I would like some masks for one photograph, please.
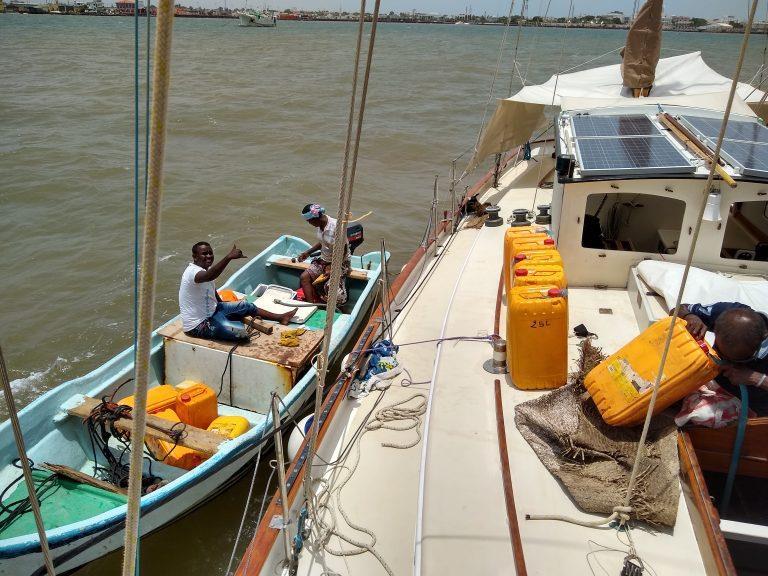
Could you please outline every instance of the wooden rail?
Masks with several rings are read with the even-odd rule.
[[[219,445],[228,439],[216,433],[207,431],[187,424],[183,429],[183,433],[177,444],[197,451],[207,456],[211,456],[217,452]],[[180,430],[178,423],[173,430],[174,422],[149,414],[146,417],[147,426],[145,436],[168,442],[174,442],[174,434]],[[84,396],[81,404],[67,408],[68,414],[85,419],[89,417],[94,408],[100,405],[101,401],[94,398]],[[128,414],[115,421],[114,425],[117,430],[130,433],[132,426],[132,420]]]
[[[298,261],[294,261],[289,258],[280,258],[271,261],[270,263],[282,267],[300,270],[306,270],[310,264],[305,261],[300,262]],[[352,269],[348,275],[349,279],[366,281],[368,279],[368,275],[366,271]]]

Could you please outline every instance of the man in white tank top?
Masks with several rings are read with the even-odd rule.
[[[216,290],[215,282],[231,260],[245,258],[241,250],[234,246],[226,256],[214,264],[213,248],[206,242],[198,242],[192,248],[193,262],[188,265],[182,276],[179,291],[179,303],[183,331],[191,336],[209,339],[235,341],[246,341],[250,338],[242,319],[248,316],[278,321],[286,326],[296,312],[295,308],[283,314],[276,314],[258,309],[255,305],[244,300],[237,302],[222,302]]]
[[[311,225],[315,227],[318,242],[305,251],[298,255],[297,259],[302,262],[313,252],[320,250],[320,256],[311,261],[308,269],[301,274],[300,283],[306,300],[310,302],[327,302],[329,287],[330,268],[332,257],[334,236],[337,224],[336,219],[330,217],[325,214],[325,210],[320,204],[307,204],[302,211],[302,217]],[[342,272],[338,288],[337,305],[344,305],[348,298],[346,286],[346,278],[351,268],[351,253],[347,238],[346,230],[342,234],[344,245],[344,259],[342,265]]]

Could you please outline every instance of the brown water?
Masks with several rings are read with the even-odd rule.
[[[0,14],[0,243],[6,252],[0,285],[0,339],[20,406],[59,383],[87,372],[131,344],[133,319],[133,23],[131,18],[69,17]],[[156,324],[176,314],[178,282],[193,242],[207,238],[220,256],[234,243],[253,256],[280,234],[312,235],[297,213],[306,202],[319,201],[335,210],[350,87],[355,27],[345,23],[281,22],[277,29],[239,29],[235,21],[182,19],[175,22]],[[426,222],[435,174],[440,174],[442,198],[447,194],[450,162],[475,141],[503,29],[498,27],[385,24],[379,30],[352,212],[375,212],[365,221],[367,241],[360,250],[376,250],[382,236],[393,254],[392,269],[398,270],[418,242]],[[249,485],[246,478],[206,506],[142,542],[142,574],[223,574]],[[623,44],[624,31],[524,29],[518,57],[531,82],[541,82],[558,69],[571,67]],[[711,66],[730,77],[741,40],[737,35],[664,33],[665,56],[700,49]],[[749,80],[762,61],[764,39],[757,36],[749,49],[743,79]],[[79,572],[91,575],[117,573],[120,557],[113,554]],[[507,57],[494,94],[506,97],[509,81]],[[593,65],[616,63],[615,53]],[[257,494],[264,492],[265,475],[256,486]],[[258,510],[251,508],[250,536]]]

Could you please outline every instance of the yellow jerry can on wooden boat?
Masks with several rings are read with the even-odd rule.
[[[584,383],[605,422],[615,426],[630,426],[640,424],[645,418],[656,379],[671,319],[663,319],[653,324],[634,339],[589,372]],[[674,326],[672,339],[654,409],[654,415],[691,393],[718,374],[717,364],[709,357],[706,343],[696,341],[687,330],[685,321],[678,318]]]
[[[236,438],[249,430],[250,424],[248,420],[241,416],[225,416],[218,416],[208,427],[207,430],[217,433],[230,439]]]
[[[546,264],[557,265],[563,266],[563,261],[558,249],[546,249],[544,250],[535,250],[517,253],[513,259],[513,266],[519,264],[524,261],[527,263]]]
[[[147,413],[152,414],[171,408],[175,406],[178,391],[172,385],[160,385],[147,389]],[[134,396],[128,396],[118,401],[118,405],[126,405],[134,408]]]
[[[521,389],[550,389],[560,387],[566,383],[568,366],[567,359],[568,315],[566,292],[554,285],[548,286],[529,286],[513,287],[509,293],[507,305],[507,362],[510,376],[515,386]]]
[[[175,444],[174,442],[161,440],[146,436],[145,441],[150,451],[155,458],[169,465],[181,468],[187,470],[191,470],[207,458],[202,454],[192,449]],[[167,409],[156,413],[157,417],[176,423],[181,422],[179,417],[173,409]],[[182,430],[183,426],[178,428]]]
[[[513,287],[536,285],[553,285],[559,288],[566,288],[567,284],[565,273],[561,265],[531,263],[524,261],[515,265],[513,269]]]

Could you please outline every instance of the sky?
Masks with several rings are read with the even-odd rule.
[[[463,14],[467,6],[471,6],[471,13],[478,15],[506,15],[510,5],[508,0],[382,0],[381,10],[386,13],[392,10],[396,12],[416,10],[420,12],[444,14]],[[734,16],[741,20],[746,19],[748,1],[744,0],[665,0],[664,5],[665,13],[669,15],[681,15],[711,19],[726,16]],[[283,10],[287,8],[294,8],[315,10],[320,9],[338,10],[340,3],[344,11],[356,11],[360,4],[359,0],[270,0],[266,3],[271,9]],[[601,14],[619,10],[631,16],[635,0],[573,0],[575,15]],[[565,16],[568,12],[571,0],[529,0],[528,12],[530,16],[544,13],[549,2],[549,16]],[[179,3],[213,7],[223,5],[223,0],[179,0]],[[765,19],[767,0],[759,0],[758,19]],[[264,4],[264,0],[251,0],[248,4],[260,6]],[[516,0],[514,13],[518,12],[523,0]],[[228,5],[237,5],[243,0],[229,0]],[[369,0],[368,4],[373,6],[373,0]],[[644,0],[637,0],[639,6]]]

